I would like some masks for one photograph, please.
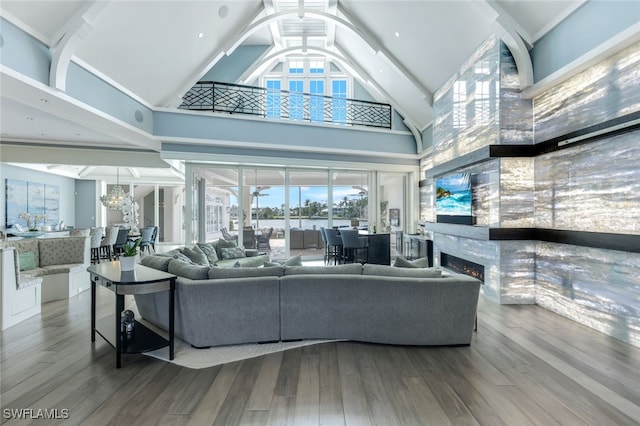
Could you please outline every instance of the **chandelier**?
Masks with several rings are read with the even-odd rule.
[[[117,168],[117,181],[116,185],[112,187],[111,191],[106,195],[101,196],[100,199],[101,203],[110,210],[122,210],[124,200],[128,197],[124,190],[122,186],[119,185],[119,168]]]

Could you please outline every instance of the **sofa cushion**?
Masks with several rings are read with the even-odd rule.
[[[212,265],[217,261],[219,260],[216,249],[216,245],[213,243],[198,243],[197,246],[206,256],[210,265]]]
[[[185,246],[181,252],[190,259],[193,263],[206,266],[210,265],[209,261],[205,253],[196,245],[190,248]]]
[[[437,268],[396,267],[394,266],[371,264],[364,264],[362,274],[364,275],[385,276],[411,278],[439,278],[443,275],[441,269]]]
[[[88,238],[84,237],[63,237],[61,238],[42,238],[39,242],[39,261],[38,265],[41,267],[53,265],[83,263],[89,263],[90,259],[90,242]]]
[[[168,271],[170,273],[179,276],[195,280],[203,280],[208,279],[209,266],[204,266],[192,264],[187,263],[177,259],[173,259],[169,262]]]
[[[244,247],[224,247],[220,249],[222,259],[235,259],[242,258],[246,257]]]
[[[59,265],[51,265],[40,268],[40,270],[45,271],[43,275],[62,274],[66,274],[76,272],[80,272],[85,271],[87,266],[84,264],[61,264]]]
[[[159,255],[149,255],[142,258],[140,263],[145,266],[162,271],[168,272],[168,268],[169,264],[172,259],[173,258],[165,256]]]
[[[401,256],[397,256],[394,262],[393,266],[397,267],[408,268],[429,268],[428,257],[419,258],[414,260],[409,260]]]
[[[35,253],[31,252],[27,252],[23,253],[18,253],[18,259],[20,267],[19,268],[20,271],[27,271],[31,270],[36,269],[35,257]]]
[[[275,276],[282,276],[284,268],[281,266],[270,266],[261,268],[249,267],[231,268],[211,267],[208,274],[210,279],[242,278],[252,277]]]
[[[233,248],[237,247],[237,243],[234,241],[229,241],[222,239],[220,239],[216,241],[215,246],[217,254],[218,259],[223,259],[222,250],[224,248]]]
[[[359,262],[353,264],[349,264],[330,266],[286,266],[284,269],[284,275],[297,275],[320,274],[331,274],[354,275],[362,275],[362,266]]]

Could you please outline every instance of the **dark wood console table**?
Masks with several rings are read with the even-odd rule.
[[[121,368],[121,354],[141,353],[169,346],[169,358],[174,360],[174,313],[176,276],[137,264],[134,271],[120,271],[120,261],[111,262],[94,265],[87,268],[91,278],[91,341],[95,342],[96,332],[116,349],[116,367]],[[160,291],[169,291],[169,340],[164,338],[137,321],[134,324],[134,330],[131,334],[121,330],[121,314],[124,309],[124,296],[129,295],[153,293]],[[98,285],[115,293],[116,298],[115,309],[115,324],[106,324],[101,330],[97,328],[96,313],[96,291]],[[111,327],[115,327],[113,336],[110,336]]]

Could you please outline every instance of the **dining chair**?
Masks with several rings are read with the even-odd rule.
[[[273,233],[274,228],[272,226],[270,229],[266,230],[266,229],[262,231],[261,235],[260,235],[256,237],[256,241],[257,249],[260,250],[271,250],[270,244],[270,240]]]
[[[353,263],[359,262],[359,257],[358,255],[361,250],[365,250],[368,258],[368,237],[360,237],[357,230],[348,230],[344,229],[340,231],[340,235],[343,243],[343,255],[345,259],[349,259]],[[362,263],[366,263],[366,261]]]
[[[100,255],[102,259],[109,260],[114,260],[115,258],[114,248],[113,247],[116,241],[118,234],[119,226],[110,226],[105,229],[105,233],[104,237],[101,242],[100,247]]]
[[[328,263],[329,249],[329,248],[325,231],[326,227],[322,227],[321,226],[320,231],[321,238],[323,242],[324,248],[323,260],[325,265]]]
[[[97,227],[95,228],[91,228],[90,233],[91,260],[91,263],[100,263],[100,254],[101,244],[104,232],[104,227]]]
[[[121,227],[118,231],[117,237],[115,242],[113,246],[114,250],[114,258],[118,258],[123,251],[124,247],[127,243],[129,238],[129,229]]]
[[[328,248],[327,253],[327,262],[330,263],[332,257],[334,264],[343,263],[343,257],[342,255],[343,251],[343,243],[339,233],[336,229],[329,228],[325,228],[325,235],[327,240],[327,244],[326,244]]]
[[[154,227],[150,242],[151,247],[155,253],[155,250],[156,252],[155,245],[158,235],[159,231],[159,227],[158,226],[154,226]]]
[[[140,235],[141,241],[139,245],[141,255],[144,252],[145,248],[150,255],[151,253],[151,240],[153,233],[155,227],[151,226],[152,227],[145,227],[140,229]]]

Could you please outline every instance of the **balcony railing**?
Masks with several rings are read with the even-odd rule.
[[[184,96],[179,109],[247,114],[270,118],[366,126],[391,129],[391,106],[387,104],[327,96],[293,92],[250,86],[207,81],[201,81],[192,87]]]

